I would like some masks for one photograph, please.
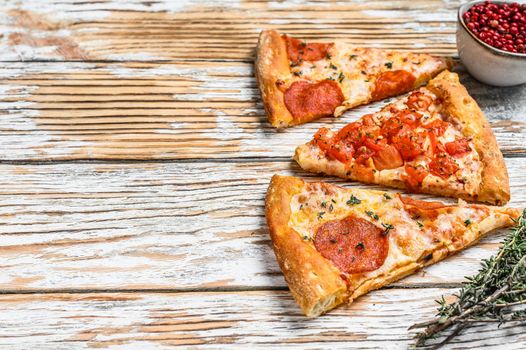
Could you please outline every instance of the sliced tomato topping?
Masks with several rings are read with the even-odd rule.
[[[376,125],[373,118],[373,114],[366,114],[368,115],[364,115],[361,119],[361,123],[362,121],[363,125],[370,126],[374,126]]]
[[[383,150],[385,147],[387,143],[385,139],[375,139],[374,135],[370,137],[366,136],[364,143],[365,146],[370,149],[377,152]]]
[[[427,155],[430,157],[434,155],[436,149],[439,142],[435,133],[431,132],[428,133],[428,134],[430,141],[430,146],[428,150]]]
[[[423,181],[427,176],[428,172],[426,168],[422,165],[414,165],[406,164],[405,171],[406,175],[404,179],[406,183],[410,189],[416,189],[420,188]]]
[[[462,155],[471,151],[471,148],[469,144],[469,140],[465,138],[461,138],[454,141],[446,143],[445,146],[447,153],[454,157],[458,157]]]
[[[330,150],[326,151],[327,155],[332,158],[340,161],[346,163],[351,161],[355,152],[353,144],[345,140],[340,140],[334,144]]]
[[[382,134],[387,138],[391,138],[397,134],[401,130],[404,125],[406,125],[411,128],[414,128],[422,117],[422,115],[417,112],[411,111],[408,109],[396,112],[392,117],[383,122],[381,129]]]
[[[330,130],[327,128],[320,128],[314,137],[314,140],[320,149],[321,149],[325,152],[329,151],[332,147],[332,143],[333,143],[332,139],[327,136],[328,131]]]
[[[448,123],[439,119],[435,120],[422,126],[430,132],[432,132],[437,136],[442,136],[445,132],[447,129],[449,125]]]
[[[384,136],[388,138],[391,138],[397,134],[402,129],[403,125],[401,121],[397,118],[394,116],[385,121],[382,126],[381,131]]]
[[[421,118],[422,116],[420,113],[406,109],[401,111],[395,116],[398,117],[403,124],[406,124],[410,126],[416,126],[416,125]]]
[[[409,96],[407,101],[406,104],[408,107],[413,109],[418,110],[426,111],[432,103],[433,101],[432,97],[423,93],[419,91],[415,91]]]
[[[346,163],[351,161],[354,153],[354,148],[351,142],[350,142],[345,139],[338,139],[338,136],[328,137],[327,135],[330,129],[324,128],[320,128],[314,137],[314,140],[320,149],[329,157],[340,161]]]
[[[347,125],[339,131],[338,135],[338,139],[347,139],[351,142],[353,143],[357,143],[361,142],[363,134],[363,132],[359,129],[363,126],[361,122],[354,122]]]
[[[403,165],[404,163],[398,151],[395,146],[389,145],[385,145],[382,150],[378,151],[373,157],[373,161],[376,169],[378,170],[391,169],[397,168]]]
[[[427,132],[417,132],[404,125],[403,127],[395,137],[393,137],[393,144],[397,149],[404,160],[410,161],[414,159],[425,152],[424,145],[427,136]]]
[[[374,151],[370,149],[365,146],[360,146],[362,147],[359,147],[356,153],[355,160],[360,164],[365,164],[367,160],[371,158],[375,153]]]
[[[455,161],[445,152],[440,152],[435,155],[429,165],[430,171],[432,174],[440,177],[446,179],[457,172],[459,168]]]

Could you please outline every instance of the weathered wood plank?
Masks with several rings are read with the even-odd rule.
[[[450,55],[455,53],[455,33],[456,9],[461,1],[356,1],[351,2],[243,1],[130,1],[70,2],[47,0],[34,4],[30,2],[9,2],[4,5],[0,19],[3,35],[0,41],[0,60],[31,60],[42,59],[65,60],[155,60],[180,58],[184,59],[245,60],[253,58],[254,46],[259,31],[268,28],[274,28],[307,38],[340,39],[356,45],[385,47],[406,50],[416,50]]]
[[[0,147],[5,151],[0,153],[1,160],[88,159],[156,159],[290,157],[296,146],[309,140],[319,127],[326,126],[337,128],[364,114],[378,110],[386,102],[380,102],[351,111],[338,119],[331,118],[278,132],[267,123],[254,77],[252,64],[225,62],[179,62],[158,63],[53,63],[46,62],[22,63],[11,63],[0,69],[0,106],[2,110],[0,120]],[[526,120],[526,87],[502,88],[488,87],[473,80],[459,67],[463,81],[488,116],[504,154],[525,153]]]
[[[288,291],[267,291],[228,293],[176,293],[172,294],[132,293],[0,295],[1,314],[0,346],[14,350],[31,348],[59,350],[65,349],[105,348],[118,349],[170,349],[174,346],[196,349],[261,349],[290,349],[319,348],[342,349],[356,348],[365,349],[407,349],[413,342],[414,331],[406,330],[410,325],[429,319],[436,311],[435,300],[444,294],[451,295],[456,289],[441,289],[430,288],[413,290],[403,289],[393,289],[377,291],[361,298],[350,306],[343,306],[317,319],[308,319],[301,314]],[[507,349],[523,349],[526,345],[523,327],[516,325],[505,325],[499,328],[490,324],[468,329],[444,349],[496,349],[505,342]]]
[[[264,197],[271,175],[278,173],[321,179],[303,172],[292,162],[189,163],[72,163],[41,165],[0,165],[0,290],[115,289],[134,289],[171,288],[179,290],[197,289],[284,288],[285,284],[272,252],[264,216]],[[461,282],[464,275],[474,273],[479,268],[479,259],[488,257],[495,252],[505,232],[501,231],[461,254],[396,284],[400,286],[431,285],[445,285]],[[513,206],[526,207],[526,194],[522,189],[526,182],[526,165],[522,158],[507,158],[511,177]],[[341,180],[327,179],[342,184]]]

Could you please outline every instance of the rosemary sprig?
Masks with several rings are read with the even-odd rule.
[[[466,279],[454,302],[447,304],[443,296],[439,302],[437,318],[429,321],[413,325],[409,329],[426,328],[416,336],[416,346],[424,346],[426,341],[437,336],[445,330],[450,330],[449,335],[439,343],[435,344],[433,348],[438,348],[447,343],[464,329],[476,323],[495,322],[499,324],[506,322],[526,322],[526,316],[526,257],[526,208],[518,219],[515,227],[505,239],[497,255],[483,261],[479,273]]]

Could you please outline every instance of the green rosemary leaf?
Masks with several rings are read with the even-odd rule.
[[[430,321],[414,325],[410,328],[426,328],[416,335],[416,346],[424,346],[429,340],[441,335],[443,331],[452,330],[446,338],[438,343],[433,344],[434,348],[446,344],[463,330],[479,322],[493,322],[497,325],[507,322],[526,322],[526,282],[526,231],[526,210],[524,210],[511,232],[505,239],[498,253],[494,256],[481,262],[481,268],[477,274],[466,278],[460,290],[456,295],[457,299],[453,302],[448,304],[443,296],[437,301],[439,305],[437,317]],[[466,226],[471,225],[471,220],[466,220]],[[522,309],[517,310],[517,306],[522,306]]]

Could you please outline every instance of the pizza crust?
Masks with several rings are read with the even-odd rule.
[[[307,316],[314,317],[326,312],[342,303],[351,303],[360,296],[405,277],[424,267],[437,262],[475,243],[487,233],[495,229],[513,225],[513,219],[521,215],[518,209],[495,207],[483,207],[490,211],[490,215],[478,223],[473,223],[468,230],[464,231],[461,236],[454,237],[450,243],[442,242],[425,251],[415,260],[400,264],[384,273],[374,277],[368,278],[362,274],[348,275],[346,284],[339,269],[326,259],[309,243],[303,240],[298,232],[289,226],[291,211],[291,199],[302,191],[305,186],[305,182],[298,178],[274,175],[271,181],[266,198],[266,215],[275,254],[294,298]],[[332,185],[325,184],[336,191],[344,189]]]
[[[284,103],[284,94],[278,87],[276,83],[280,80],[287,82],[293,79],[287,51],[286,43],[278,32],[274,30],[264,30],[260,34],[256,50],[256,60],[255,64],[256,72],[256,76],[261,94],[264,107],[271,125],[277,128],[282,128],[306,123],[320,118],[314,115],[299,118],[294,118]],[[426,59],[439,63],[434,69],[418,74],[412,88],[416,88],[422,85],[440,72],[453,66],[453,61],[449,58],[440,58],[426,55]],[[371,96],[371,90],[366,99],[352,100],[351,101],[345,100],[342,105],[338,106],[335,110],[333,115],[337,117],[347,110],[362,104],[373,102],[374,100]],[[332,42],[337,45],[338,41]]]
[[[288,225],[291,212],[290,205],[291,197],[300,192],[304,185],[303,181],[297,178],[274,175],[271,181],[266,198],[266,215],[275,254],[278,262],[294,298],[306,315],[310,317],[315,317],[346,301],[347,289],[345,282],[340,275],[339,270],[323,257],[314,247],[303,241],[299,234]]]
[[[276,84],[276,80],[290,78],[291,74],[287,52],[286,44],[277,31],[271,30],[265,30],[260,33],[257,49],[257,55],[255,64],[256,68],[256,75],[259,88],[261,92],[263,104],[270,122],[274,127],[281,128],[294,124],[294,119],[284,103],[283,92],[280,91]]]
[[[483,165],[481,184],[477,195],[472,198],[466,198],[466,199],[500,205],[506,204],[510,198],[509,180],[505,163],[503,157],[491,128],[488,122],[477,104],[460,82],[457,74],[448,71],[444,71],[428,83],[427,88],[442,98],[446,113],[461,122],[461,130],[465,137],[473,137],[473,142]]]

